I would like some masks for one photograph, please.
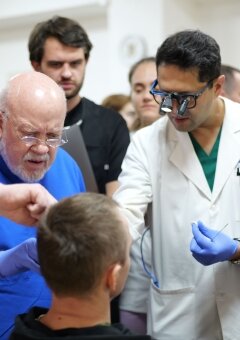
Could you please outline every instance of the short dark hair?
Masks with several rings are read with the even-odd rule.
[[[138,61],[132,65],[129,71],[128,78],[130,85],[131,83],[132,77],[135,71],[138,67],[140,65],[145,63],[154,62],[155,64],[155,57],[147,57],[143,58]]]
[[[28,43],[29,55],[30,61],[35,61],[40,63],[42,59],[44,52],[44,45],[47,38],[52,37],[56,38],[60,42],[65,45],[75,47],[84,48],[85,57],[87,61],[88,60],[92,46],[92,45],[85,30],[80,26],[78,22],[68,18],[57,16],[55,16],[50,19],[46,21],[41,22],[36,25],[30,35]]]
[[[235,85],[235,79],[234,74],[235,72],[240,73],[240,69],[236,68],[232,66],[222,64],[221,67],[221,74],[225,75],[224,89],[226,93],[230,95],[231,91],[234,89]]]
[[[188,69],[192,69],[196,68],[198,71],[198,80],[201,82],[205,82],[217,78],[220,74],[221,63],[220,48],[215,39],[199,30],[185,30],[176,33],[168,37],[157,50],[156,59],[156,64],[158,68],[162,63],[168,64],[172,64],[185,70]]]
[[[48,285],[57,296],[80,296],[87,293],[91,293],[101,280],[104,272],[111,264],[119,263],[124,264],[126,260],[127,252],[127,234],[123,224],[117,203],[105,195],[93,193],[82,193],[65,199],[52,206],[42,219],[39,226],[37,239],[38,247],[39,260],[42,273]]]

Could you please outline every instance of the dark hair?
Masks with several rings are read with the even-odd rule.
[[[131,100],[130,96],[122,94],[114,94],[108,96],[102,101],[101,105],[107,108],[112,109],[118,112],[122,110],[125,105],[130,102],[131,102]]]
[[[198,80],[201,82],[205,82],[217,78],[220,74],[221,63],[220,48],[216,41],[210,36],[198,30],[185,30],[176,33],[168,37],[157,50],[156,59],[157,67],[163,63],[176,65],[184,70],[198,68]]]
[[[29,57],[31,61],[41,62],[44,52],[44,45],[47,38],[51,37],[55,38],[65,45],[75,47],[84,48],[86,61],[88,60],[92,46],[87,34],[83,28],[78,24],[78,22],[68,18],[56,16],[46,21],[41,22],[36,25],[30,35],[28,43]]]
[[[138,61],[132,65],[129,71],[128,78],[130,85],[131,83],[132,77],[135,71],[139,65],[146,63],[153,62],[155,63],[155,57],[146,57],[144,58],[143,58]]]
[[[235,76],[234,74],[235,72],[240,73],[240,69],[227,65],[222,64],[221,67],[221,74],[225,75],[225,79],[224,86],[225,92],[230,95],[232,90],[234,89],[235,85]]]
[[[117,203],[105,195],[93,193],[83,193],[64,199],[51,207],[47,213],[43,218],[38,229],[38,251],[41,270],[47,283],[56,295],[61,296],[79,296],[92,291],[99,283],[105,270],[112,264],[118,263],[125,264],[127,253],[127,234],[123,224]]]

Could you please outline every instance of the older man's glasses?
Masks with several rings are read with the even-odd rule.
[[[67,143],[68,142],[65,131],[64,131],[62,135],[60,137],[52,138],[48,138],[44,140],[37,138],[37,137],[25,135],[26,136],[18,136],[21,141],[26,145],[30,147],[33,146],[40,144],[45,144],[50,147],[55,148],[56,148]]]
[[[186,109],[191,109],[195,107],[197,102],[198,97],[202,95],[207,88],[209,88],[213,81],[213,80],[208,81],[206,85],[199,90],[195,92],[188,92],[180,94],[181,93],[174,92],[170,92],[162,91],[155,88],[158,86],[158,82],[159,81],[155,80],[152,85],[150,89],[150,93],[153,95],[154,99],[157,103],[161,105],[159,110],[165,113],[168,113],[172,111],[173,107],[172,100],[176,100],[179,106],[179,108],[177,114],[181,116],[185,115]]]
[[[60,135],[59,136],[43,139],[38,138],[34,136],[29,132],[25,134],[24,132],[20,132],[17,128],[15,123],[14,125],[13,122],[11,122],[10,118],[6,111],[1,111],[3,114],[4,120],[9,122],[13,127],[15,131],[17,136],[25,145],[30,147],[33,146],[40,144],[44,144],[50,147],[55,148],[56,148],[67,143],[68,141],[65,129],[62,130]]]

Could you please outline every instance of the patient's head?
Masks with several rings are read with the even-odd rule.
[[[38,232],[38,244],[39,260],[42,272],[49,286],[55,295],[59,297],[82,297],[93,294],[98,289],[108,290],[111,298],[119,294],[123,287],[125,282],[129,267],[129,251],[131,242],[127,222],[120,212],[118,205],[110,198],[104,195],[92,193],[84,193],[67,198],[52,206],[42,220]]]

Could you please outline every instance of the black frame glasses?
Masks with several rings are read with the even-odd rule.
[[[158,84],[157,78],[152,84],[150,90],[150,92],[153,96],[155,101],[160,105],[162,104],[162,100],[166,98],[169,98],[170,100],[175,99],[179,105],[182,105],[185,101],[186,103],[186,108],[191,109],[195,107],[197,103],[196,102],[199,96],[201,96],[208,87],[212,84],[213,80],[213,79],[209,80],[206,85],[199,90],[195,92],[178,93],[176,92],[169,92],[158,90],[155,89]]]

